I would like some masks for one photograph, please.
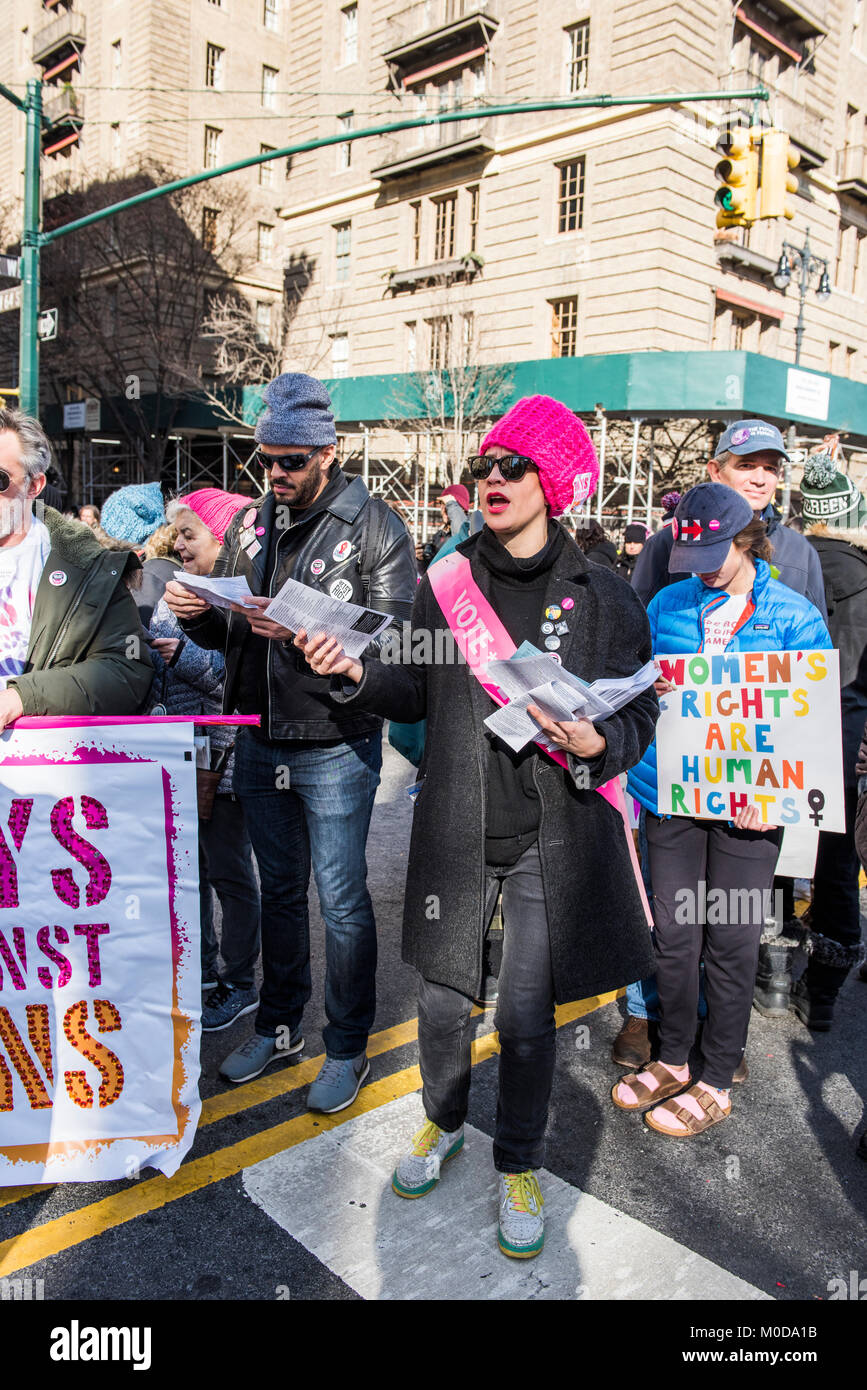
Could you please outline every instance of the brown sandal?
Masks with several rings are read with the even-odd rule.
[[[626,1111],[641,1113],[649,1109],[658,1102],[683,1090],[690,1084],[691,1076],[682,1081],[675,1078],[667,1068],[657,1061],[649,1064],[640,1070],[651,1073],[659,1083],[657,1089],[651,1091],[643,1082],[639,1081],[637,1072],[624,1075],[611,1090],[611,1099],[616,1107]],[[625,1104],[617,1098],[616,1092],[621,1083],[631,1088],[638,1099],[635,1104]]]
[[[701,1119],[672,1099],[659,1107],[671,1114],[686,1126],[685,1132],[676,1132],[653,1122],[652,1113],[645,1114],[645,1123],[654,1130],[671,1138],[680,1139],[698,1135],[711,1126],[729,1117],[731,1113],[731,1104],[728,1110],[723,1110],[714,1098],[706,1091],[700,1089],[696,1084],[685,1093],[695,1098],[705,1115]]]

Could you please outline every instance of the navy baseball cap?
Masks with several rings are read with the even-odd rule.
[[[783,437],[778,428],[767,422],[757,419],[746,419],[734,423],[724,432],[719,441],[715,458],[726,452],[741,456],[765,450],[772,450],[781,454],[783,458],[788,459]]]
[[[754,519],[754,513],[747,500],[727,485],[709,482],[695,486],[684,495],[677,507],[672,525],[674,540],[668,566],[670,573],[712,574],[719,569],[727,557],[732,540]]]

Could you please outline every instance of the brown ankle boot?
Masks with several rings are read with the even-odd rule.
[[[624,1024],[613,1045],[611,1057],[616,1064],[635,1069],[640,1068],[650,1060],[651,1052],[648,1020],[628,1015]]]

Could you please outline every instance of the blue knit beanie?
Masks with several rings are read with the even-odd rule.
[[[293,445],[322,446],[337,443],[330,397],[321,382],[307,375],[299,373],[283,373],[266,387],[264,397],[267,408],[256,425],[255,438],[257,442],[282,447]]]
[[[142,543],[160,526],[165,524],[165,513],[160,483],[125,486],[108,497],[102,507],[100,515],[101,528],[112,538],[129,542],[135,545]]]

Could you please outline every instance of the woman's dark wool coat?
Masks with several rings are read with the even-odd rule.
[[[481,991],[485,888],[486,754],[489,735],[482,722],[496,708],[465,663],[395,664],[366,659],[360,686],[341,681],[344,699],[397,721],[411,722],[427,716],[425,753],[418,776],[424,781],[415,803],[404,908],[402,957],[428,979],[472,996]],[[599,727],[607,741],[606,751],[588,765],[570,757],[571,775],[540,751],[534,773],[541,804],[539,844],[547,910],[556,1001],[561,1003],[612,990],[653,973],[654,965],[649,929],[635,882],[621,817],[595,788],[636,764],[653,737],[659,706],[652,687]],[[586,680],[630,675],[651,657],[650,631],[644,609],[628,584],[609,570],[589,563],[568,537],[549,579],[544,606],[574,599],[560,653],[565,667]],[[419,586],[412,617],[413,634],[449,631],[426,575]],[[475,583],[490,602],[489,573],[475,556],[478,534],[456,548],[469,559]],[[589,789],[579,790],[574,776],[584,773]],[[458,657],[449,633],[445,650]],[[443,651],[442,637],[432,651]]]

